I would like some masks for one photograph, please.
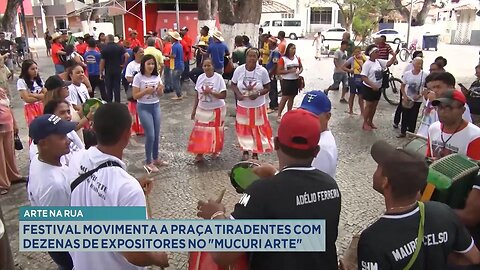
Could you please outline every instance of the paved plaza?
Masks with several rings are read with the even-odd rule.
[[[221,155],[220,159],[200,165],[193,165],[193,156],[186,151],[189,136],[193,123],[190,118],[194,97],[192,83],[186,83],[183,88],[188,92],[188,97],[180,102],[171,101],[169,94],[161,99],[162,120],[161,127],[161,157],[170,162],[170,166],[161,168],[159,176],[155,178],[154,188],[150,198],[154,218],[169,219],[196,219],[196,201],[215,197],[224,188],[228,188],[223,201],[227,206],[227,211],[232,211],[234,205],[240,196],[231,187],[227,172],[242,156],[237,144],[233,117],[235,105],[232,91],[227,92],[227,114],[224,150]],[[379,129],[373,132],[366,132],[361,129],[362,119],[358,116],[350,116],[344,112],[348,106],[339,102],[339,92],[330,92],[333,107],[330,127],[336,139],[339,152],[339,160],[336,178],[342,193],[342,208],[337,245],[338,253],[342,254],[350,242],[352,235],[359,232],[384,212],[383,197],[372,189],[372,176],[376,165],[369,155],[371,146],[377,139],[384,139],[397,146],[405,144],[409,140],[396,138],[398,130],[393,129],[391,123],[394,107],[382,99],[379,105],[375,122]],[[18,253],[18,206],[29,205],[24,184],[14,185],[8,194],[0,197],[0,203],[3,210],[16,264],[23,269],[56,269],[46,253]],[[480,47],[448,45],[441,44],[438,51],[424,51],[426,70],[435,57],[441,55],[448,59],[446,70],[452,72],[459,82],[469,86],[474,78],[474,68],[478,62],[478,52]],[[319,62],[314,59],[314,49],[311,45],[311,40],[299,40],[294,42],[297,46],[297,55],[302,58],[307,91],[315,89],[325,89],[332,83],[333,59],[324,57]],[[26,149],[17,152],[18,166],[24,175],[28,175],[28,132],[23,114],[23,104],[12,83],[13,100],[15,115],[20,128],[20,135]],[[143,175],[144,146],[142,137],[133,137],[124,155],[130,174],[138,176]],[[54,73],[53,65],[43,49],[38,49],[40,56],[38,62],[41,76],[44,80]],[[187,270],[188,253],[172,253],[169,269]],[[276,163],[275,153],[259,156],[262,161]],[[406,64],[401,63],[391,69],[398,78]],[[277,130],[276,114],[271,114],[270,119],[275,135]],[[297,106],[303,95],[299,95],[296,101]]]

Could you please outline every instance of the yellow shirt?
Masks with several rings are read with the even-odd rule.
[[[144,49],[144,55],[152,55],[155,57],[157,64],[157,70],[158,68],[159,72],[162,65],[163,67],[164,59],[162,52],[154,47],[150,47],[150,46]]]
[[[264,42],[263,44],[262,53],[262,64],[265,65],[267,64],[265,63],[268,63],[270,52],[269,46],[268,42]]]
[[[357,57],[353,56],[353,66],[354,74],[356,75],[361,74],[363,64],[364,64],[367,59],[364,55],[360,55],[362,56],[359,58],[355,58]]]
[[[208,45],[209,44],[209,40],[210,36],[200,36],[199,41],[201,41],[206,42],[204,43]]]

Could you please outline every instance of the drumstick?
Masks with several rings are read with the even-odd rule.
[[[216,200],[214,200],[218,203],[221,203],[223,199],[224,195],[226,191],[226,188],[223,188],[220,194]]]

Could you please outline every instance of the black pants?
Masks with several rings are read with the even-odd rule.
[[[400,123],[402,115],[402,103],[400,102],[397,107],[395,112],[394,119],[394,124],[398,125]],[[400,90],[400,101],[401,101],[403,97],[402,98],[402,94]]]
[[[272,109],[276,109],[279,107],[278,100],[278,89],[277,80],[278,79],[274,78],[271,80],[270,87],[269,97],[270,99],[269,108]]]
[[[414,133],[415,131],[418,114],[419,114],[419,110],[422,104],[421,102],[414,102],[414,103],[413,107],[409,109],[405,108],[402,108],[401,134],[406,134],[407,131]]]
[[[88,75],[89,79],[92,89],[92,93],[90,93],[90,97],[93,98],[95,93],[95,89],[98,87],[100,91],[101,98],[102,100],[106,100],[107,99],[107,95],[105,87],[105,83],[104,80],[100,80],[100,79],[99,75]]]
[[[107,96],[105,100],[108,102],[112,102],[113,99],[116,102],[121,102],[120,95],[121,74],[122,73],[111,73],[105,75],[105,84]]]
[[[59,270],[72,270],[73,268],[73,262],[71,257],[69,253],[67,252],[48,252],[53,261],[59,266]]]
[[[127,93],[129,88],[130,84],[125,77],[126,76],[122,76],[122,86],[124,87],[125,93]]]
[[[184,70],[181,76],[181,80],[183,81],[188,80],[190,76],[189,77],[190,73],[190,64],[189,60],[185,61],[184,62]]]

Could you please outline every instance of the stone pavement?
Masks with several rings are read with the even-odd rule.
[[[193,99],[193,84],[187,84],[183,87],[190,94],[184,101],[172,102],[167,94],[161,101],[162,118],[161,133],[161,157],[169,161],[171,165],[162,169],[156,180],[150,199],[154,218],[175,219],[196,219],[196,201],[216,196],[225,186],[227,190],[224,199],[228,211],[232,210],[239,197],[231,186],[227,174],[232,165],[239,161],[241,154],[236,145],[233,117],[226,117],[225,147],[220,159],[198,166],[192,164],[193,156],[186,152],[188,138],[193,124],[190,118]],[[377,139],[384,139],[398,146],[405,144],[408,140],[395,138],[397,131],[391,127],[393,107],[381,99],[375,122],[379,129],[373,132],[365,132],[361,130],[362,119],[358,116],[350,116],[344,113],[348,105],[338,103],[338,92],[330,92],[333,105],[330,127],[335,136],[339,150],[339,161],[336,178],[342,193],[342,209],[337,248],[341,255],[348,246],[352,235],[362,230],[384,211],[382,197],[372,189],[372,176],[376,165],[369,155],[370,147]],[[18,253],[18,207],[28,203],[24,185],[15,185],[8,195],[0,197],[0,201],[6,222],[16,263],[23,269],[56,269],[46,253]],[[425,52],[426,61],[425,68],[439,55],[446,57],[449,62],[447,69],[453,72],[464,85],[469,85],[473,79],[474,66],[477,64],[479,47],[464,46],[440,45],[439,52]],[[306,89],[325,89],[330,84],[333,71],[333,59],[322,58],[320,62],[313,59],[314,50],[309,40],[294,41],[297,45],[297,53],[302,59],[305,69],[303,75],[306,81]],[[142,137],[133,137],[125,153],[125,157],[130,173],[139,176],[143,174],[144,147]],[[21,102],[14,86],[12,86],[15,115],[20,127],[20,134],[25,146],[28,138]],[[53,66],[43,49],[38,49],[40,56],[39,63],[41,76],[44,80],[54,72]],[[187,270],[187,253],[172,253],[169,269]],[[28,174],[28,150],[17,152],[18,165],[24,175]],[[233,94],[229,91],[227,101],[228,115],[234,114],[234,105]],[[260,156],[262,160],[275,163],[277,157],[274,153]],[[402,63],[392,69],[397,78],[406,64]],[[275,115],[269,115],[275,133],[278,126]],[[299,95],[296,101],[297,106],[303,95]]]

